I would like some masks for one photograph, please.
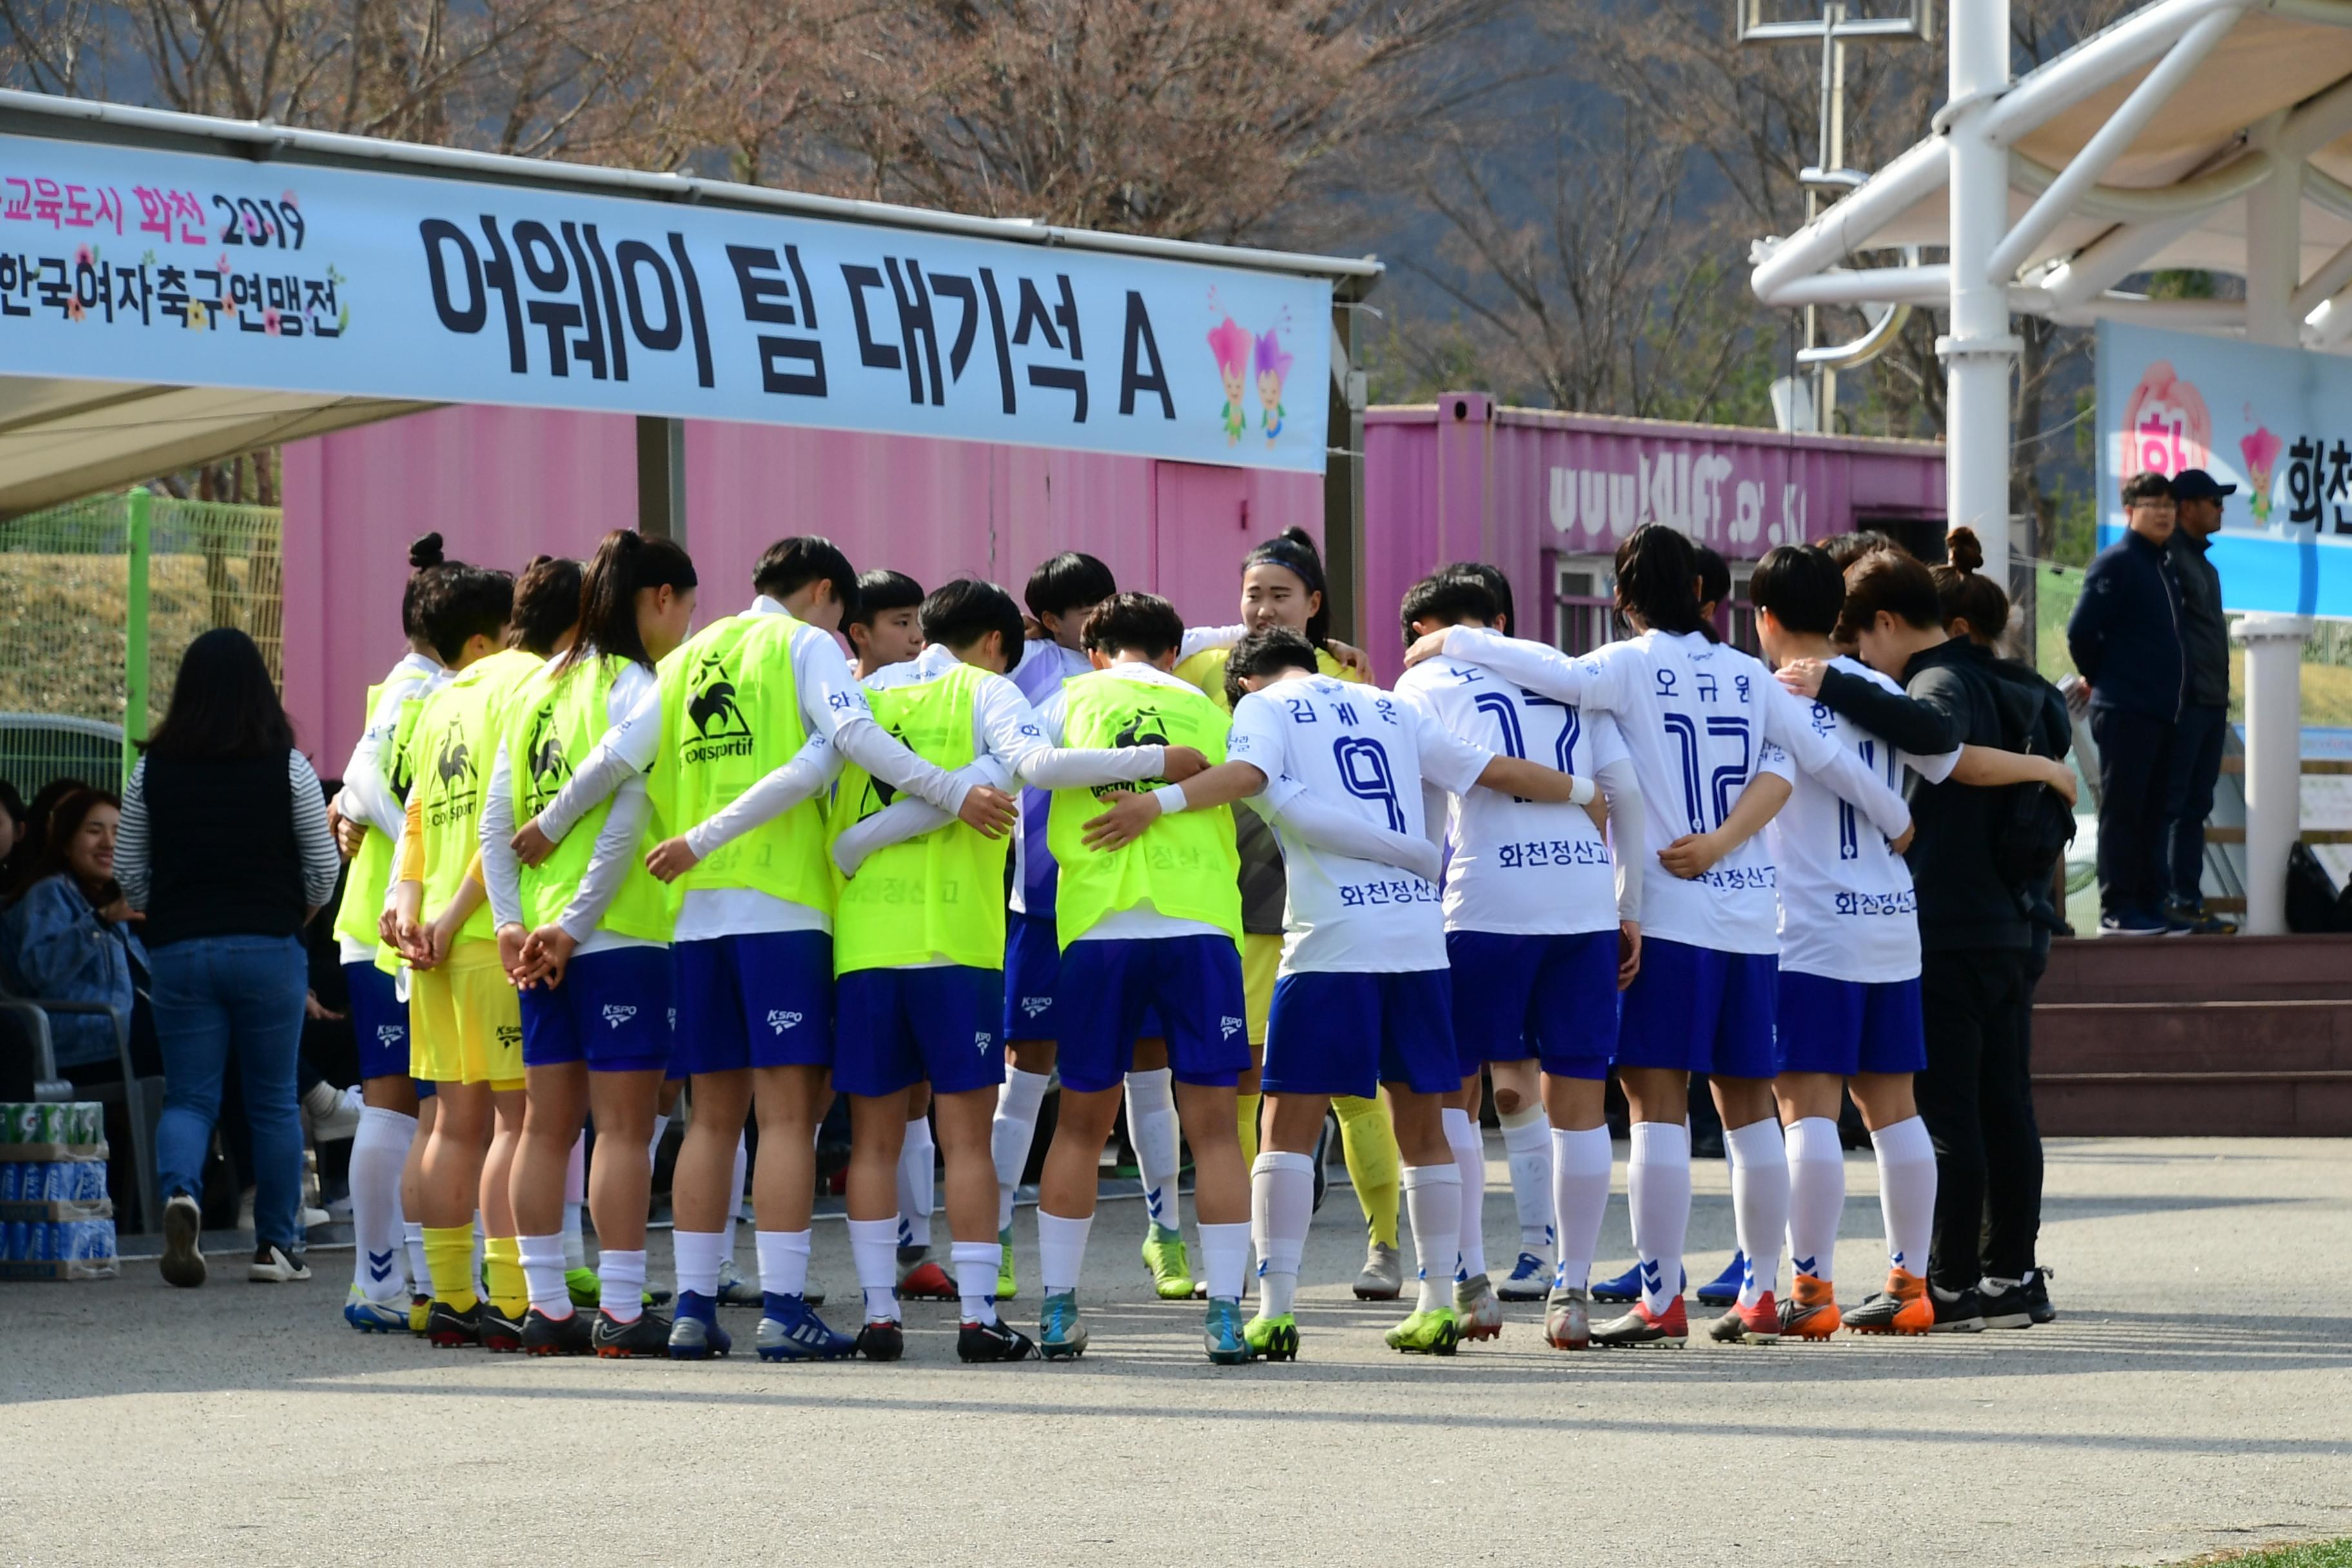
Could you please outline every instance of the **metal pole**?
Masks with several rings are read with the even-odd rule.
[[[127,498],[125,695],[121,783],[126,790],[136,759],[137,743],[144,741],[148,734],[150,632],[151,492],[142,486],[131,489]]]
[[[638,502],[638,531],[649,538],[667,538],[684,547],[687,543],[684,440],[685,421],[679,419],[640,416],[635,420]]]
[[[1324,541],[1331,626],[1338,636],[1361,645],[1365,638],[1362,605],[1364,557],[1364,410],[1367,399],[1367,376],[1355,364],[1355,301],[1335,295],[1331,310],[1333,373],[1328,394],[1327,467],[1324,480]]]
[[[1838,32],[1847,15],[1843,0],[1830,0],[1823,8],[1824,72],[1820,158],[1822,170],[1842,172],[1846,166],[1843,145],[1845,47]],[[1816,428],[1822,434],[1833,434],[1838,376],[1835,366],[1824,363],[1819,367],[1816,397]],[[1819,344],[1812,332],[1819,310],[1808,309],[1808,349]],[[1808,222],[1816,216],[1820,193],[1816,189],[1808,191]]]
[[[2303,643],[2311,623],[2301,616],[2258,613],[2241,617],[2231,635],[2246,648],[2245,878],[2248,935],[2285,934],[2284,906],[2288,856],[2300,835],[2301,761],[2300,669]]]
[[[2009,80],[2010,11],[2008,0],[1974,0],[1949,9],[1948,102],[1958,107],[1948,127],[1951,289],[1949,332],[1936,346],[1946,365],[1948,527],[1970,526],[1983,542],[1987,574],[1995,584],[2010,583],[2009,489],[2011,363],[2022,345],[2011,331],[2005,289],[1988,276],[1988,265],[2007,224],[2007,153],[1988,133],[1987,120]]]

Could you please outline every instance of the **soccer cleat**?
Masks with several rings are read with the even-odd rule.
[[[1453,1355],[1461,1336],[1462,1325],[1454,1310],[1449,1307],[1432,1310],[1415,1310],[1403,1322],[1387,1331],[1383,1341],[1392,1348],[1406,1354]]]
[[[1581,1351],[1590,1348],[1591,1335],[1587,1291],[1580,1289],[1554,1289],[1548,1300],[1544,1331],[1546,1342],[1557,1350]]]
[[[731,1349],[731,1336],[716,1322],[717,1300],[685,1291],[678,1296],[677,1311],[667,1337],[667,1352],[672,1360],[703,1360],[714,1356],[724,1357]]]
[[[567,1269],[565,1276],[567,1290],[575,1307],[592,1311],[599,1309],[601,1299],[601,1287],[595,1269],[583,1267]]]
[[[1248,1321],[1243,1327],[1243,1333],[1254,1354],[1270,1362],[1296,1362],[1300,1341],[1295,1315],[1286,1313],[1270,1317],[1262,1313]]]
[[[261,1243],[248,1263],[248,1281],[264,1283],[285,1283],[307,1281],[312,1277],[302,1254],[291,1254],[272,1243]]]
[[[740,1308],[758,1307],[762,1304],[762,1294],[756,1282],[744,1279],[731,1257],[722,1259],[718,1278],[715,1300],[719,1305]]]
[[[1007,1226],[1000,1231],[1000,1265],[995,1299],[1000,1302],[1013,1300],[1017,1294],[1017,1280],[1011,1227]]]
[[[1929,1332],[1980,1332],[1987,1327],[1981,1298],[1974,1289],[1965,1289],[1948,1299],[1943,1292],[1931,1289],[1927,1295],[1935,1315]]]
[[[161,1277],[168,1283],[182,1288],[198,1288],[205,1282],[208,1268],[201,1247],[202,1212],[194,1197],[181,1192],[171,1196],[163,1212],[164,1249],[160,1265]]]
[[[1696,1299],[1702,1306],[1730,1307],[1737,1302],[1747,1266],[1743,1252],[1735,1251],[1728,1266],[1717,1279],[1700,1287],[1695,1293]]]
[[[1045,1360],[1076,1359],[1084,1353],[1090,1336],[1080,1320],[1075,1290],[1046,1295],[1042,1305],[1037,1348]]]
[[[918,1263],[900,1278],[898,1288],[901,1299],[951,1301],[960,1300],[960,1293],[954,1281],[938,1262],[927,1259]]]
[[[1255,1358],[1255,1351],[1244,1331],[1237,1300],[1214,1299],[1210,1301],[1203,1321],[1203,1344],[1210,1363],[1220,1365],[1245,1364]]]
[[[1866,1334],[1924,1335],[1936,1324],[1936,1310],[1927,1299],[1926,1279],[1901,1268],[1890,1269],[1885,1289],[1869,1296],[1863,1303],[1843,1314],[1843,1327],[1849,1331]]]
[[[2055,1321],[2058,1314],[2050,1299],[2047,1285],[2052,1273],[2047,1268],[2038,1266],[2027,1275],[2023,1287],[2032,1321],[2035,1325],[2045,1325]]]
[[[624,1324],[599,1310],[591,1331],[591,1345],[597,1357],[610,1359],[661,1356],[667,1352],[671,1323],[652,1310],[642,1310],[637,1318]]]
[[[1986,1327],[1996,1329],[2023,1329],[2032,1326],[2033,1321],[2027,1295],[2021,1283],[2008,1285],[1997,1290],[1980,1285],[1978,1292]]]
[[[1632,1303],[1643,1299],[1641,1266],[1637,1258],[1636,1263],[1621,1275],[1591,1287],[1590,1299],[1597,1302],[1618,1303]],[[1678,1278],[1678,1290],[1687,1289],[1687,1274],[1685,1269]]]
[[[350,1288],[343,1311],[346,1321],[355,1330],[365,1332],[393,1332],[405,1330],[408,1325],[408,1310],[398,1305],[375,1301],[364,1295],[354,1283]]]
[[[1374,1242],[1369,1246],[1365,1263],[1352,1287],[1357,1299],[1366,1300],[1393,1300],[1401,1295],[1402,1281],[1402,1252],[1395,1247]]]
[[[1547,1300],[1555,1270],[1538,1254],[1523,1250],[1519,1255],[1512,1273],[1495,1291],[1499,1300],[1508,1302],[1522,1302]]]
[[[896,1362],[903,1357],[905,1345],[903,1327],[899,1321],[893,1319],[874,1319],[866,1323],[856,1337],[854,1346],[856,1352],[873,1362]]]
[[[1458,1320],[1459,1337],[1466,1342],[1498,1338],[1504,1322],[1500,1304],[1487,1275],[1482,1273],[1456,1284],[1454,1291],[1454,1310]]]
[[[479,1342],[487,1350],[499,1352],[512,1352],[521,1350],[521,1321],[506,1314],[489,1299],[484,1298],[478,1303]]]
[[[535,1307],[525,1312],[520,1343],[523,1352],[533,1356],[583,1355],[591,1353],[593,1333],[587,1315],[576,1310],[561,1319],[551,1318]]]
[[[1761,1294],[1754,1306],[1741,1307],[1736,1302],[1709,1327],[1709,1337],[1717,1343],[1759,1345],[1777,1343],[1780,1333],[1780,1317],[1772,1293],[1768,1291]]]
[[[1687,1339],[1687,1317],[1683,1297],[1673,1297],[1663,1315],[1651,1312],[1644,1302],[1636,1301],[1630,1311],[1591,1330],[1590,1342],[1597,1347],[1629,1348],[1657,1346],[1684,1349]]]
[[[436,1299],[431,1303],[425,1336],[434,1348],[463,1348],[480,1344],[480,1301],[460,1311],[446,1301]]]
[[[431,1297],[425,1294],[412,1295],[407,1312],[407,1324],[411,1333],[422,1336],[425,1332],[429,1322]]]
[[[834,1331],[816,1315],[803,1298],[770,1293],[763,1297],[762,1315],[756,1331],[755,1346],[758,1356],[764,1361],[826,1361],[843,1359],[858,1352],[859,1340]]]
[[[1780,1304],[1780,1329],[1781,1335],[1803,1341],[1822,1341],[1829,1339],[1841,1326],[1842,1319],[1832,1284],[1802,1272],[1794,1275],[1792,1297]]]
[[[958,1358],[969,1363],[1024,1361],[1037,1355],[1037,1346],[1024,1335],[1001,1320],[986,1324],[967,1321],[960,1323],[957,1343]]]
[[[1153,1223],[1141,1247],[1141,1257],[1153,1279],[1157,1295],[1163,1300],[1184,1300],[1192,1299],[1194,1289],[1186,1247],[1180,1230]]]

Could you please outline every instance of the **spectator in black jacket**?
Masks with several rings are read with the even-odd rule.
[[[2173,741],[2172,766],[2165,805],[2164,846],[2168,855],[2169,899],[2160,911],[2170,929],[2199,933],[2226,932],[2235,928],[2205,910],[2201,892],[2206,822],[2211,809],[2222,756],[2230,685],[2228,637],[2219,575],[2209,556],[2210,539],[2222,526],[2223,499],[2237,489],[2216,481],[2204,470],[2189,468],[2172,478],[2177,526],[2166,548],[2179,587],[2184,649],[2187,660],[2186,698]]]
[[[2145,471],[2126,481],[2122,491],[2129,525],[2124,539],[2100,553],[2087,571],[2066,635],[2075,667],[2090,688],[2090,722],[2099,754],[2100,791],[2097,858],[2102,935],[2164,935],[2169,928],[2161,912],[2171,874],[2164,831],[2177,725],[2181,721],[2188,680],[2179,581],[2166,547],[2176,528],[2176,506],[2170,479]]]

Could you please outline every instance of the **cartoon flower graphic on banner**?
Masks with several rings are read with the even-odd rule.
[[[2249,502],[2254,521],[2259,525],[2268,525],[2272,508],[2273,483],[2276,461],[2283,448],[2282,439],[2265,427],[2257,427],[2253,432],[2240,440],[2240,448],[2247,465],[2249,482]]]
[[[2212,437],[2211,419],[2206,405],[2194,384],[2178,376],[2168,360],[2152,361],[2126,403],[2119,438],[2122,444],[2116,472],[2125,477],[2149,470],[2170,477],[2185,469],[2209,468]]]

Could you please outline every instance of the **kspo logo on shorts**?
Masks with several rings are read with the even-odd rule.
[[[634,1005],[608,1005],[603,1008],[602,1016],[613,1029],[616,1030],[636,1016],[638,1009]]]
[[[786,1030],[798,1026],[803,1020],[804,1014],[797,1011],[772,1010],[767,1015],[767,1021],[774,1033],[780,1035]]]
[[[1025,1015],[1033,1020],[1053,1006],[1053,998],[1049,996],[1029,996],[1022,998],[1019,1005]]]
[[[502,1024],[496,1026],[497,1037],[502,1047],[520,1047],[522,1037],[522,1030],[520,1024]]]
[[[1244,1019],[1229,1016],[1223,1016],[1219,1021],[1223,1038],[1229,1039],[1244,1027]]]
[[[982,1030],[975,1033],[975,1047],[982,1055],[988,1054],[992,1043],[992,1035],[990,1031]]]
[[[406,1037],[407,1030],[404,1026],[393,1024],[378,1025],[377,1031],[380,1045],[389,1046],[399,1043]]]

